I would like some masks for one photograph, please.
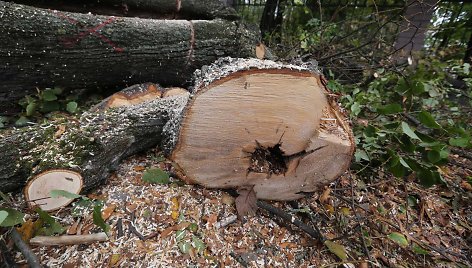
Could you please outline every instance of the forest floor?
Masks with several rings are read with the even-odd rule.
[[[86,245],[51,246],[31,247],[46,267],[472,267],[472,174],[472,161],[452,155],[455,165],[443,166],[442,171],[445,185],[426,188],[414,182],[414,177],[400,180],[380,172],[367,181],[348,171],[325,189],[294,202],[268,202],[273,206],[281,209],[315,229],[319,229],[324,238],[332,241],[330,248],[288,222],[260,208],[255,215],[244,222],[238,219],[233,197],[225,191],[205,189],[194,185],[186,185],[176,178],[171,178],[171,184],[151,184],[142,180],[143,171],[156,166],[173,174],[173,164],[159,156],[159,151],[150,151],[145,154],[135,156],[122,163],[117,171],[110,176],[106,183],[87,196],[105,202],[102,216],[111,227],[109,240]],[[83,234],[102,232],[94,223],[91,212],[73,217],[70,206],[50,214],[61,224],[66,227],[68,234]],[[27,265],[21,253],[16,251],[15,258],[18,263]],[[25,201],[19,193],[15,198],[18,204]],[[23,236],[28,232],[24,229],[19,229]],[[29,223],[35,219],[31,215]]]

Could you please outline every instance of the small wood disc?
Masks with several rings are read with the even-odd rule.
[[[82,176],[78,173],[73,171],[62,169],[52,169],[39,174],[29,181],[24,190],[25,197],[30,207],[38,206],[45,211],[52,211],[68,205],[74,200],[72,199],[61,196],[53,198],[51,196],[51,190],[63,190],[75,194],[79,194],[82,188],[83,182]]]

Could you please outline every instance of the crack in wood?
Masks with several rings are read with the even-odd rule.
[[[190,29],[190,37],[189,50],[187,58],[187,65],[190,65],[193,61],[194,50],[195,44],[195,33],[194,26],[192,21],[189,21]]]

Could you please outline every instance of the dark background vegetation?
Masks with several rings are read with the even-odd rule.
[[[344,94],[339,99],[349,111],[354,124],[357,146],[353,167],[365,174],[378,172],[378,168],[388,170],[399,178],[409,176],[417,179],[427,186],[443,182],[440,167],[447,163],[451,153],[456,154],[471,149],[471,74],[470,70],[472,41],[472,3],[465,1],[410,0],[406,1],[378,0],[293,0],[241,1],[232,2],[245,21],[259,25],[263,36],[263,42],[270,47],[280,59],[297,62],[316,62],[320,69],[330,81],[328,85],[333,92]]]

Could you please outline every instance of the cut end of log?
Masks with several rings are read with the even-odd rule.
[[[62,169],[55,169],[38,174],[29,181],[24,190],[25,198],[30,207],[38,206],[45,211],[52,211],[66,206],[71,203],[74,199],[62,196],[51,198],[51,190],[63,190],[75,194],[79,194],[82,188],[83,182],[82,176],[78,173],[73,171]]]
[[[117,107],[128,106],[138,104],[149,100],[161,98],[163,90],[161,86],[153,83],[144,83],[142,84],[137,84],[126,88],[116,93],[105,99],[91,109],[93,111],[103,111],[108,109]]]
[[[172,155],[173,160],[185,171],[188,182],[197,183],[210,188],[234,188],[247,185],[253,185],[258,199],[290,200],[302,197],[304,192],[313,192],[323,185],[330,182],[343,173],[349,166],[354,148],[354,144],[350,127],[337,104],[328,98],[329,92],[321,82],[320,75],[303,70],[266,68],[242,70],[228,74],[205,85],[198,92],[189,107],[183,120],[178,144]]]

